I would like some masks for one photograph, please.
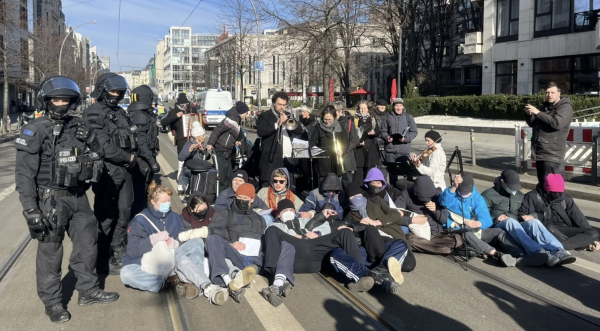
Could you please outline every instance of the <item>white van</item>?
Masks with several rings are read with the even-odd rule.
[[[205,127],[215,127],[225,118],[225,114],[233,107],[233,103],[231,93],[228,91],[223,91],[216,89],[210,89],[206,91],[198,94],[198,103],[199,105],[198,112],[202,118]]]

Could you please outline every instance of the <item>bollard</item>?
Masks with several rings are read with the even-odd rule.
[[[592,165],[592,185],[598,185],[598,141],[599,135],[594,135],[592,138],[592,156],[591,161]]]
[[[475,138],[474,131],[472,128],[470,131],[471,149],[471,162],[472,166],[476,166],[475,146]]]
[[[434,126],[432,125],[430,130],[433,131],[434,131]]]
[[[521,174],[521,170],[520,151],[520,146],[518,137],[520,136],[520,126],[519,124],[515,124],[515,163],[516,171]]]

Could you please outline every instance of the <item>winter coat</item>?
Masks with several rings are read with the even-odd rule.
[[[380,156],[377,143],[376,143],[375,139],[380,136],[381,132],[375,118],[370,117],[365,120],[358,118],[355,121],[357,132],[363,134],[359,134],[359,143],[356,149],[356,166],[359,168],[371,168],[380,165]],[[368,135],[372,129],[376,133],[373,135]],[[364,142],[363,146],[359,145]]]
[[[189,150],[193,142],[189,141],[185,143],[185,144],[181,151],[181,152],[178,156],[178,160],[184,162],[191,159],[205,160],[205,155],[207,154],[206,145],[206,141],[202,144],[203,148],[203,151],[198,148],[197,148],[191,153],[190,154]]]
[[[219,193],[214,205],[214,209],[217,211],[229,209],[233,205],[235,198],[235,193],[231,187],[230,187]],[[251,205],[252,209],[256,209],[265,210],[269,209],[264,201],[260,198],[256,197]]]
[[[421,174],[429,176],[432,180],[435,186],[440,188],[443,190],[447,187],[444,178],[446,167],[446,155],[440,143],[436,143],[436,150],[432,152],[429,156],[422,160],[421,165],[417,169]]]
[[[201,220],[196,217],[196,216],[192,214],[189,207],[186,207],[182,209],[183,225],[184,230],[187,230],[199,228],[206,226],[210,224],[215,212],[214,208],[210,207],[208,212],[205,218]]]
[[[451,187],[449,187],[442,192],[439,198],[441,205],[448,209],[449,212],[451,211],[469,220],[475,220],[481,222],[481,229],[485,229],[491,227],[493,224],[492,219],[485,200],[477,190],[475,185],[473,187],[473,191],[470,197],[464,198],[461,197],[457,189],[455,192],[451,192]],[[449,213],[445,227],[450,228],[453,221]]]
[[[273,188],[273,176],[272,174],[269,180],[269,187],[262,187],[256,195],[257,198],[259,198],[267,204],[268,209],[273,209],[274,214],[277,210],[277,205],[280,200],[286,199],[287,194],[289,191],[293,195],[294,199],[295,210],[297,211],[303,206],[303,201],[291,191],[290,178],[289,171],[285,168],[278,168],[273,171],[273,173],[277,170],[281,170],[286,173],[288,179],[287,184],[286,190],[281,193],[278,193],[273,190],[275,197],[274,205],[269,205],[269,200],[268,196],[269,188]]]
[[[335,206],[339,217],[342,217],[344,210],[348,203],[345,193],[342,190],[341,182],[335,174],[327,174],[322,181],[320,188],[315,189],[310,192],[304,203],[298,211],[299,212],[310,212],[317,213],[321,212],[324,204],[329,202]],[[326,192],[330,191],[335,191],[331,195]]]
[[[235,144],[238,141],[242,141],[245,137],[239,125],[241,118],[234,107],[226,113],[226,118],[214,128],[206,145],[214,146],[215,152],[225,154],[233,154],[236,149]]]
[[[488,189],[481,194],[485,200],[494,224],[499,224],[498,217],[503,214],[513,219],[518,220],[519,210],[523,202],[524,194],[518,190],[515,195],[509,194],[502,186],[500,177],[497,177],[494,181],[494,186]]]
[[[358,146],[360,138],[358,134],[358,130],[354,124],[354,117],[350,116],[339,116],[338,120],[342,128],[342,131],[347,130],[349,134],[350,142],[350,146],[352,149],[344,153],[343,158],[343,162],[345,171],[356,171],[357,168],[356,163],[356,147]]]
[[[141,264],[142,256],[146,253],[151,251],[153,246],[150,240],[149,236],[158,232],[156,230],[145,217],[138,215],[130,221],[127,233],[127,243],[126,252],[122,259],[123,266],[131,264]],[[183,220],[182,216],[172,211],[164,214],[156,210],[151,206],[140,212],[150,219],[155,226],[162,231],[164,229],[169,233],[169,237],[176,239],[181,231],[183,231]]]
[[[381,136],[384,140],[386,144],[385,149],[385,153],[392,153],[398,156],[410,154],[411,144],[412,140],[418,135],[418,130],[415,122],[413,116],[407,113],[406,108],[402,113],[398,114],[394,111],[391,112],[386,116],[381,128]],[[396,139],[390,143],[387,138],[394,134],[401,134],[409,125],[410,127],[405,137],[404,143]]]
[[[415,195],[415,184],[413,187],[409,190],[403,190],[401,195],[399,198],[399,202],[396,207],[405,209],[414,213],[426,216],[431,230],[431,234],[439,233],[443,231],[448,219],[447,211],[445,207],[441,205],[439,199],[442,189],[436,188],[435,196],[430,200],[436,204],[436,210],[432,212],[425,207],[425,203],[421,202]],[[405,212],[400,222],[400,225],[408,227],[412,222],[412,218]]]
[[[283,167],[283,150],[281,133],[277,124],[278,118],[272,109],[271,110],[262,112],[258,117],[257,122],[257,134],[261,139],[261,156],[259,165],[260,173],[260,178],[265,181],[269,178],[274,170]],[[292,131],[287,130],[291,140],[295,137],[299,137],[303,134],[303,129],[301,125],[298,125],[296,129]],[[282,130],[286,130],[284,127]]]
[[[149,164],[153,164],[157,162],[155,156],[160,148],[159,145],[158,134],[158,129],[156,125],[156,115],[148,110],[143,110],[131,110],[129,111],[132,121],[138,128],[136,136],[136,140],[138,144],[139,152],[139,156]]]
[[[546,103],[537,115],[526,115],[526,121],[529,126],[533,128],[531,143],[532,158],[536,161],[548,161],[562,163],[565,156],[567,139],[570,129],[570,125],[573,114],[572,104],[569,98],[561,98],[556,104],[552,105]]]
[[[328,158],[321,158],[317,159],[317,166],[315,170],[319,176],[325,176],[329,173],[334,173],[341,177],[341,170],[338,166],[338,159],[336,155],[336,150],[332,133],[324,131],[320,124],[316,126],[312,136],[309,141],[310,148],[316,146],[325,150]],[[356,129],[349,120],[343,122],[339,122],[342,130],[335,133],[335,137],[343,153],[342,158],[345,171],[356,171],[355,149],[359,141]]]
[[[304,120],[301,116],[299,120],[303,127],[304,127],[304,131],[301,137],[302,140],[304,140],[308,141],[312,135],[315,129],[315,126],[319,123],[316,119],[314,115],[310,114],[309,118]]]
[[[330,225],[324,217],[321,219],[315,218],[311,219],[303,218],[296,218],[292,221],[284,222],[278,219],[269,226],[272,227],[276,227],[280,229],[284,232],[292,236],[301,235],[305,234],[312,231],[320,235],[321,236],[329,234],[332,232]]]
[[[266,229],[266,223],[263,217],[257,214],[251,209],[244,211],[239,210],[234,203],[230,209],[217,211],[213,216],[210,224],[209,225],[209,235],[217,234],[227,240],[230,243],[238,241],[240,237],[255,239],[260,239]]]
[[[183,121],[182,117],[177,117],[177,112],[183,112],[176,107],[170,109],[167,115],[160,122],[163,127],[169,126],[172,131],[175,131],[175,140],[179,140],[188,139],[184,135]]]
[[[544,197],[545,192],[542,186],[538,184],[537,188],[524,195],[523,202],[518,212],[520,216],[530,215],[539,220],[546,226],[553,224],[554,225],[581,228],[591,228],[589,222],[571,197],[565,193],[559,198],[549,203]]]
[[[379,220],[382,224],[381,226],[377,226],[377,228],[396,239],[402,239],[408,243],[406,236],[400,226],[401,215],[395,208],[390,208],[388,203],[385,200],[378,196],[367,196],[367,209],[366,207],[368,217],[373,220]],[[346,218],[359,223],[362,218],[359,211],[355,211],[347,210]]]
[[[373,114],[376,120],[377,124],[378,127],[381,128],[386,120],[387,116],[388,116],[391,114],[387,111],[385,111],[381,113],[376,109],[374,109]]]

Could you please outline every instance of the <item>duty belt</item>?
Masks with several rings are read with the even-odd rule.
[[[76,194],[66,189],[56,190],[57,189],[44,188],[40,187],[39,189],[38,187],[38,193],[41,199],[46,199],[52,197],[58,197],[75,196]]]

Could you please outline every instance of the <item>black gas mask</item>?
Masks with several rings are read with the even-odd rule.
[[[374,185],[371,183],[369,183],[368,186],[369,191],[373,194],[375,195],[379,193],[383,190],[383,186],[379,187]]]

